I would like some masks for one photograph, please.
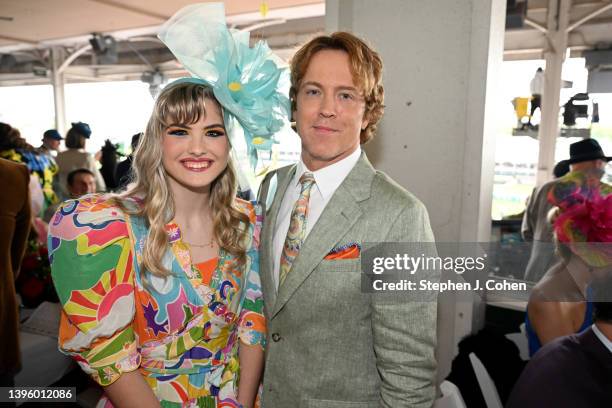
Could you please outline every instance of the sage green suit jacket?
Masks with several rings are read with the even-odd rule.
[[[272,247],[274,228],[282,199],[295,170],[295,165],[282,168],[267,176],[261,189],[260,202],[267,205],[261,240],[261,276],[268,330],[263,397],[263,408],[314,408],[431,407],[435,397],[436,302],[381,302],[377,296],[361,291],[361,259],[327,260],[323,259],[333,248],[351,243],[378,242],[434,242],[426,210],[422,203],[383,173],[375,170],[363,152],[358,162],[336,191],[313,227],[283,284],[277,292],[273,277]]]

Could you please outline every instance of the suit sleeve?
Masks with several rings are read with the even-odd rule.
[[[268,206],[269,198],[271,184],[273,177],[277,174],[276,170],[267,173],[260,185],[257,196],[257,202],[262,209],[264,213],[269,210]]]
[[[533,241],[534,231],[534,226],[535,222],[534,217],[535,205],[536,201],[537,189],[534,188],[527,202],[526,208],[523,216],[521,228],[521,234],[524,241],[529,242]]]
[[[27,240],[29,235],[32,220],[31,217],[30,194],[29,189],[29,173],[26,166],[19,166],[19,170],[24,181],[24,194],[25,198],[21,209],[17,214],[14,234],[11,247],[11,252],[12,270],[15,271],[15,279],[16,279],[26,247]]]
[[[434,352],[436,344],[437,320],[437,304],[436,297],[427,301],[412,301],[405,297],[387,297],[383,294],[372,294],[372,326],[377,366],[382,380],[379,406],[389,408],[409,406],[419,408],[432,407],[435,395],[436,362]],[[425,207],[418,201],[413,205],[406,207],[398,217],[387,237],[386,242],[426,242],[433,243],[434,239]],[[426,245],[435,253],[435,245]],[[429,279],[439,279],[435,272]]]

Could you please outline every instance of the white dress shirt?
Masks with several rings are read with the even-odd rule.
[[[536,72],[536,73],[533,79],[531,80],[530,85],[530,90],[532,95],[536,94],[541,95],[543,94],[544,82],[545,81],[544,74],[543,72]]]
[[[592,329],[595,334],[599,339],[607,348],[612,354],[612,341],[605,336],[600,330],[597,326],[596,324],[592,324]]]
[[[356,164],[361,154],[361,149],[359,146],[355,151],[345,158],[337,162],[316,171],[310,171],[300,158],[296,171],[283,197],[274,229],[273,247],[274,267],[273,274],[276,288],[278,288],[279,279],[280,261],[284,244],[289,227],[291,214],[294,205],[299,197],[301,190],[299,180],[303,173],[311,172],[316,180],[310,194],[305,237],[306,238],[319,218],[331,197]]]

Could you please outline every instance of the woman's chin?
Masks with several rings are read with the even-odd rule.
[[[170,186],[174,193],[179,192],[176,190],[181,190],[201,194],[210,192],[211,185],[216,178],[210,177],[210,174],[204,174],[200,173],[200,174],[196,176],[192,175],[182,175],[182,174],[177,177],[170,175],[169,179],[170,183]]]

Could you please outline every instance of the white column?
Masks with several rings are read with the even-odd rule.
[[[490,239],[492,190],[494,170],[494,112],[499,102],[496,86],[500,81],[505,25],[506,0],[459,0],[447,1],[413,0],[326,0],[326,31],[349,30],[363,38],[379,51],[384,62],[385,113],[377,136],[365,148],[374,166],[383,171],[422,200],[428,209],[437,242],[486,242]],[[447,375],[460,338],[484,325],[483,304],[457,303],[455,297],[445,297],[440,305],[438,337],[439,380]]]
[[[59,133],[63,135],[66,129],[65,105],[64,88],[64,77],[63,73],[60,69],[65,57],[64,49],[61,47],[53,47],[51,50],[51,81],[53,88],[55,115],[55,126]]]
[[[555,147],[556,139],[559,133],[559,110],[562,68],[566,52],[568,38],[567,29],[569,22],[569,13],[571,5],[571,0],[549,0],[548,5],[547,28],[547,46],[545,54],[546,63],[545,76],[545,81],[541,105],[541,120],[538,134],[539,146],[538,169],[535,182],[539,186],[552,179],[552,172],[555,162]]]

